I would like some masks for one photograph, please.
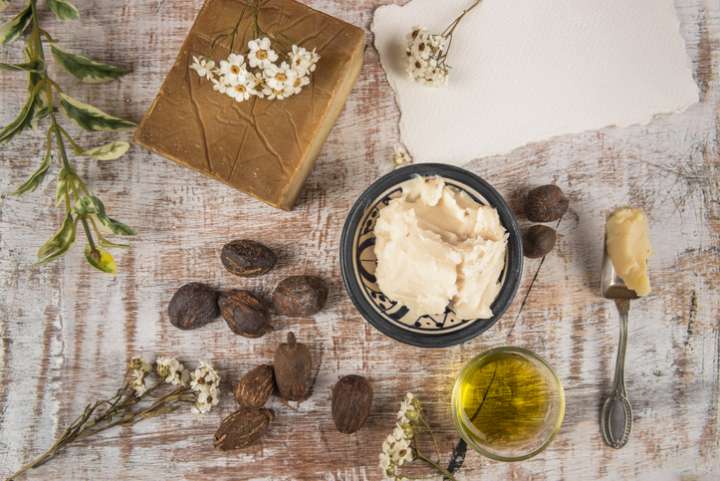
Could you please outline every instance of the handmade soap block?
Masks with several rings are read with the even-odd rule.
[[[139,126],[135,136],[136,142],[157,153],[226,183],[271,205],[287,210],[291,209],[313,165],[323,143],[340,113],[361,68],[365,41],[363,30],[292,0],[207,0],[200,12],[155,100]],[[244,102],[238,102],[213,90],[211,83],[195,74],[190,68],[194,56],[218,60],[226,58],[230,52],[246,53],[248,42],[258,36],[257,27],[270,36],[279,55],[284,55],[294,43],[309,50],[316,49],[320,57],[310,83],[298,94],[282,100],[271,100],[254,97]],[[256,27],[253,12],[258,4]]]

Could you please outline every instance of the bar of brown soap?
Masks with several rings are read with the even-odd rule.
[[[281,57],[291,48],[286,43],[295,43],[309,50],[317,49],[320,59],[308,85],[301,93],[282,100],[252,98],[241,103],[213,90],[212,84],[196,75],[189,69],[193,56],[203,56],[218,61],[229,56],[231,35],[211,45],[218,34],[230,33],[242,15],[233,51],[246,54],[248,41],[255,38],[254,21],[247,3],[237,0],[206,0],[155,100],[139,126],[135,136],[136,142],[157,153],[226,183],[271,205],[290,211],[314,163],[323,143],[340,113],[362,66],[365,37],[363,30],[292,0],[264,0],[259,10],[258,22],[262,31],[283,41],[272,42]]]

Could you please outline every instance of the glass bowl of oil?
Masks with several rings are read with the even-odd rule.
[[[515,347],[500,347],[481,354],[466,364],[455,381],[452,396],[452,410],[456,429],[466,443],[480,453],[492,459],[502,461],[520,461],[534,456],[546,448],[560,428],[564,417],[565,403],[563,388],[557,376],[545,360],[528,350]]]

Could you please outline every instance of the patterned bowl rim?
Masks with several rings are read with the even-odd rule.
[[[343,228],[340,244],[340,264],[343,281],[347,292],[353,303],[364,319],[384,334],[398,341],[420,347],[448,347],[468,341],[492,327],[508,308],[517,292],[521,280],[523,268],[523,256],[521,232],[514,214],[500,194],[486,181],[469,171],[458,167],[442,164],[413,164],[395,170],[383,176],[368,187],[359,197],[349,212]],[[367,299],[358,280],[354,259],[355,243],[359,229],[368,209],[372,208],[382,196],[399,184],[417,175],[424,176],[439,176],[453,181],[479,193],[487,203],[497,209],[501,222],[508,232],[508,251],[503,284],[499,293],[492,305],[494,316],[481,322],[475,321],[457,330],[439,334],[408,330],[386,320]]]

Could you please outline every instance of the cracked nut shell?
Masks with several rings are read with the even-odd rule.
[[[198,328],[211,322],[217,318],[220,314],[218,304],[218,292],[210,286],[200,283],[188,283],[179,288],[172,297],[168,307],[169,318],[172,325],[181,329],[186,330]]]
[[[287,342],[281,344],[276,351],[273,364],[275,379],[279,394],[283,399],[291,401],[302,401],[308,398],[311,393],[313,380],[312,369],[312,359],[309,349],[305,344],[297,342],[294,333],[290,332],[287,337]]]
[[[243,448],[251,445],[258,441],[267,430],[268,426],[274,417],[273,411],[269,409],[259,408],[241,407],[240,409],[226,417],[221,423],[214,436],[214,447],[223,450],[230,450]]]
[[[273,294],[272,299],[275,309],[279,314],[289,317],[303,317],[312,315],[318,312],[324,307],[328,294],[328,289],[324,281],[318,277],[310,276],[292,276],[285,279],[278,284]]]
[[[220,297],[218,303],[223,317],[230,329],[236,334],[251,338],[257,338],[262,336],[272,330],[269,313],[267,308],[261,300],[249,291],[240,290],[224,292]]]
[[[240,406],[259,408],[264,406],[272,394],[274,387],[274,376],[273,367],[269,365],[260,365],[246,373],[240,380],[234,389],[234,397]]]
[[[531,258],[540,258],[548,254],[554,247],[557,235],[555,230],[547,226],[538,224],[532,226],[523,233],[523,252],[526,257]]]
[[[558,186],[554,185],[544,185],[533,189],[529,192],[526,198],[524,207],[527,218],[533,222],[550,222],[560,219],[567,211],[569,204],[569,200]]]
[[[247,277],[254,277],[267,273],[275,266],[277,259],[272,250],[266,246],[258,242],[245,239],[231,241],[223,247],[221,253],[221,262],[228,271],[238,276]]]
[[[358,375],[348,375],[340,379],[334,387],[332,393],[332,416],[337,430],[342,433],[349,434],[354,433],[364,426],[369,416],[372,404],[373,395],[373,391],[371,386],[367,379]]]

